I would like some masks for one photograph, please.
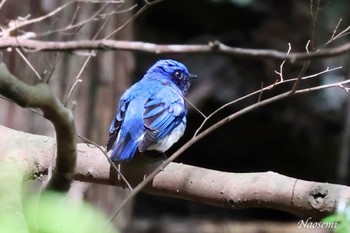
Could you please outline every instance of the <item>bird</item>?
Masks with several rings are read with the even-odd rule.
[[[187,68],[183,63],[170,59],[163,59],[156,62],[150,67],[142,78],[123,93],[119,101],[116,114],[111,123],[109,130],[109,138],[107,142],[107,151],[113,149],[110,157],[113,162],[120,162],[132,160],[137,150],[142,153],[146,151],[153,150],[164,153],[166,151],[183,136],[186,126],[186,121],[187,109],[185,101],[185,97],[189,90],[192,80],[196,79],[198,75],[190,74]]]

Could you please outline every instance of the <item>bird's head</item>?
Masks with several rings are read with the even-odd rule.
[[[187,67],[183,64],[174,60],[168,59],[164,60],[160,60],[155,63],[152,67],[150,67],[146,74],[147,77],[152,78],[161,79],[161,81],[170,81],[176,85],[181,91],[184,95],[186,95],[190,86],[192,80],[197,78],[197,76],[189,73]]]

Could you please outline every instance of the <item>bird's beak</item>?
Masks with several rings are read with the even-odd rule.
[[[189,78],[190,80],[194,80],[198,78],[198,76],[193,74],[189,74]]]

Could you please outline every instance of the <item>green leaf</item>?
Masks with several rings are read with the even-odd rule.
[[[67,199],[64,195],[56,193],[45,193],[40,196],[39,202],[37,197],[33,197],[29,198],[25,206],[25,211],[29,228],[31,232],[46,233],[67,233],[71,232],[78,233],[93,233],[100,232],[104,229],[103,233],[118,233],[113,227],[112,224],[108,224],[106,218],[99,212],[86,203],[75,202]]]

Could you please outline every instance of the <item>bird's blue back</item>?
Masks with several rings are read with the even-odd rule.
[[[122,161],[132,159],[137,149],[141,152],[148,150],[157,150],[163,152],[170,148],[183,134],[186,126],[186,107],[184,97],[187,93],[191,80],[197,76],[189,74],[188,69],[181,63],[170,59],[158,61],[150,68],[142,79],[124,92],[120,100],[116,115],[111,124],[109,132],[109,139],[107,145],[107,150],[114,149],[110,158],[114,161]]]

